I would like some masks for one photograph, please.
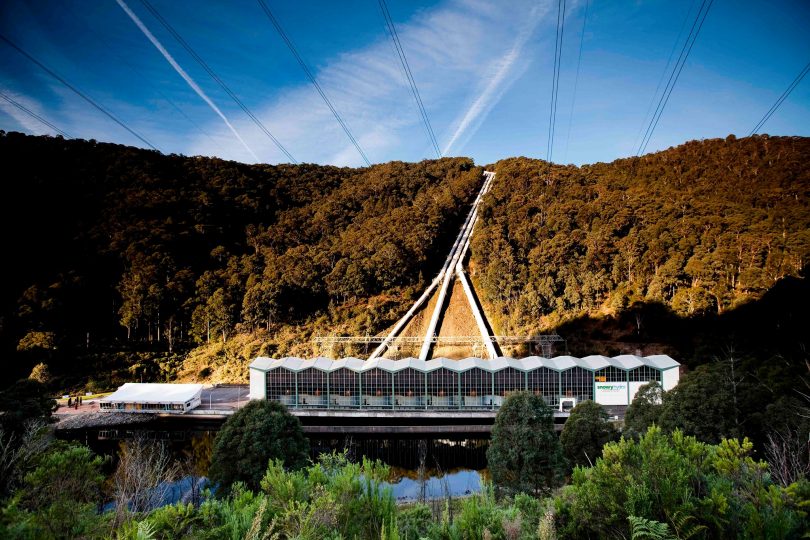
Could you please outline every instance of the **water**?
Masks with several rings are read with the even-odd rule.
[[[390,467],[390,476],[385,484],[392,489],[393,495],[398,502],[463,497],[479,492],[483,480],[487,479],[486,462],[486,450],[488,443],[487,439],[390,437],[386,438],[344,437],[334,438],[319,436],[310,438],[312,460],[324,453],[346,451],[350,461],[359,461],[365,458],[382,461]],[[167,429],[163,426],[140,425],[119,428],[91,429],[71,433],[67,438],[84,443],[99,455],[108,456],[105,472],[112,473],[117,463],[122,443],[135,437],[145,437],[164,443],[172,454],[184,467],[184,477],[172,483],[163,502],[167,504],[188,499],[188,484],[193,480],[206,476],[211,457],[216,430]]]
[[[392,488],[395,499],[401,502],[466,496],[480,491],[482,482],[486,477],[486,450],[488,441],[484,439],[438,438],[393,438],[377,439],[348,437],[341,439],[311,439],[312,457],[316,458],[321,453],[333,451],[346,451],[350,460],[359,460],[364,457],[381,461],[390,467],[390,476],[386,485]]]

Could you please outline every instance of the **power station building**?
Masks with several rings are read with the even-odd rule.
[[[667,355],[640,356],[622,355],[616,357],[592,356],[577,358],[570,356],[484,359],[470,358],[459,360],[440,358],[426,361],[412,358],[403,360],[346,358],[337,360],[326,358],[304,359],[293,357],[274,359],[263,357],[256,358],[250,365],[250,399],[268,399],[278,401],[290,408],[341,409],[381,409],[396,410],[419,409],[497,409],[510,392],[528,391],[542,396],[549,406],[565,411],[585,400],[592,400],[602,405],[613,406],[628,405],[642,385],[652,381],[658,381],[666,391],[678,384],[680,364]]]

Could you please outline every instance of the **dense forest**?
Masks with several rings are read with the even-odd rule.
[[[6,384],[35,371],[55,389],[106,390],[125,380],[243,380],[245,360],[255,355],[317,355],[310,338],[317,334],[378,334],[394,322],[437,271],[483,179],[471,159],[449,158],[412,164],[394,162],[361,169],[308,165],[247,165],[210,158],[167,155],[118,145],[2,132],[0,147],[10,193],[1,202],[7,256],[0,302],[0,343],[7,368]],[[804,365],[805,275],[810,253],[810,139],[760,136],[743,139],[697,141],[646,156],[578,167],[514,157],[490,166],[498,175],[484,202],[471,249],[471,275],[496,333],[517,334],[558,331],[572,354],[669,353],[693,368],[733,349],[762,364],[775,356],[787,358],[794,373]],[[783,282],[782,293],[765,294]]]
[[[636,302],[660,302],[682,317],[725,312],[765,292],[786,275],[798,275],[810,260],[810,139],[795,137],[756,137],[739,140],[730,136],[724,140],[694,141],[656,154],[580,167],[551,165],[544,161],[516,158],[496,163],[497,179],[482,209],[483,225],[476,231],[472,246],[486,298],[497,309],[504,332],[537,331],[584,312],[616,313]]]
[[[215,354],[202,357],[199,377],[210,375],[212,358],[225,358],[231,350],[221,344],[236,336],[258,336],[241,355],[284,353],[298,345],[306,355],[311,332],[374,333],[393,322],[405,304],[440,265],[482,181],[482,171],[468,159],[446,159],[410,164],[396,162],[360,169],[310,165],[251,166],[215,159],[169,155],[111,144],[4,133],[0,137],[0,153],[13,194],[2,198],[7,261],[2,296],[2,342],[9,384],[43,362],[49,376],[61,388],[87,382],[83,375],[94,374],[89,384],[100,390],[126,378],[172,378],[190,349],[197,345],[218,342]],[[245,377],[242,366],[232,377]]]

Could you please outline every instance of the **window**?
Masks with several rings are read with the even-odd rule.
[[[307,368],[298,373],[298,405],[304,407],[326,406],[327,377],[325,372],[314,368]]]
[[[625,382],[627,379],[627,372],[620,368],[612,366],[606,367],[596,371],[594,377],[596,382]]]
[[[335,407],[355,407],[359,405],[359,383],[358,374],[346,368],[340,368],[328,374],[330,389],[330,406]]]
[[[378,368],[373,368],[362,373],[362,390],[363,406],[376,407],[385,407],[390,406],[390,400],[388,399],[391,395],[392,389],[392,374]]]
[[[560,390],[559,386],[560,376],[558,372],[545,367],[541,367],[528,372],[528,390],[537,395],[541,395],[549,406],[556,407],[559,405],[559,394]]]
[[[578,367],[574,367],[561,372],[562,385],[562,393],[563,397],[575,397],[578,403],[585,400],[593,400],[593,387],[594,381],[592,372],[588,370]]]
[[[630,382],[643,382],[656,381],[661,382],[662,378],[660,370],[647,366],[641,366],[630,370],[629,374]]]
[[[506,396],[516,391],[521,391],[526,389],[525,373],[514,368],[509,367],[494,373],[495,395],[500,396]]]
[[[289,370],[282,368],[277,368],[266,372],[266,392],[267,398],[284,403],[286,405],[295,405],[295,373]]]
[[[445,368],[441,368],[427,373],[428,387],[429,405],[435,408],[451,408],[455,407],[457,403],[458,387],[458,373]]]
[[[362,373],[362,389],[364,395],[386,396],[391,394],[391,374],[378,368],[374,368]]]
[[[394,385],[395,401],[394,406],[398,408],[415,408],[424,405],[422,400],[425,393],[426,378],[425,373],[412,368],[408,368],[394,374]]]
[[[479,368],[473,368],[460,374],[462,397],[462,406],[470,408],[480,408],[490,406],[489,400],[491,399],[492,391],[492,374]]]

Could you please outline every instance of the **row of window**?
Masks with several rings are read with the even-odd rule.
[[[185,411],[184,404],[143,403],[114,403],[102,402],[99,404],[101,410],[138,411]],[[185,405],[190,406],[190,402]]]
[[[393,373],[377,368],[358,373],[346,368],[328,372],[310,368],[297,372],[281,368],[266,371],[266,395],[268,399],[280,401],[290,406],[313,407],[333,406],[338,407],[382,406],[387,407],[487,407],[495,404],[511,392],[527,390],[543,397],[550,406],[558,406],[560,397],[575,397],[579,401],[593,398],[593,382],[643,381],[661,380],[661,371],[643,366],[627,371],[612,367],[607,367],[594,372],[578,367],[559,372],[546,368],[539,368],[526,372],[509,367],[493,373],[479,368],[474,368],[460,373],[444,368],[426,373],[410,368]]]

